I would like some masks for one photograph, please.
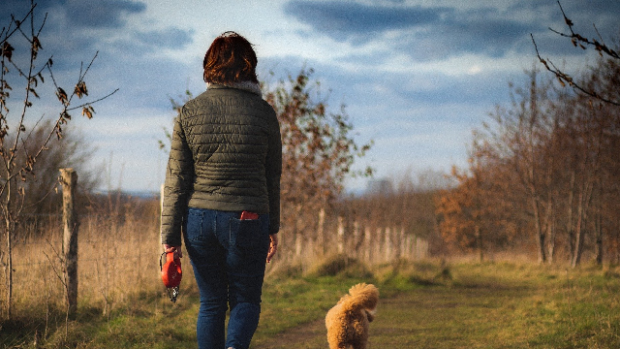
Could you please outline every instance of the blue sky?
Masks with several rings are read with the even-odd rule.
[[[214,38],[224,31],[233,30],[247,37],[255,46],[259,60],[259,79],[272,84],[288,74],[296,74],[304,65],[315,70],[314,77],[319,80],[330,105],[336,113],[343,102],[354,128],[354,136],[359,144],[375,141],[372,150],[354,166],[359,169],[372,165],[378,178],[395,178],[428,171],[448,171],[452,165],[465,166],[472,130],[480,126],[497,104],[508,104],[508,82],[520,83],[536,61],[530,34],[534,34],[542,54],[572,71],[593,59],[547,29],[567,30],[556,0],[488,1],[427,1],[321,1],[285,0],[255,1],[172,1],[66,0],[62,1],[42,1],[38,6],[38,21],[46,11],[48,16],[42,37],[43,56],[53,56],[58,83],[72,84],[79,72],[81,62],[88,62],[97,50],[100,54],[86,80],[91,97],[102,96],[119,87],[119,92],[96,106],[94,120],[74,116],[72,126],[86,137],[95,150],[92,165],[105,164],[107,176],[104,185],[131,190],[157,190],[163,179],[167,155],[158,148],[158,139],[164,139],[163,128],[170,128],[174,115],[168,98],[189,89],[196,95],[204,91],[201,64],[204,53]],[[593,23],[609,44],[619,31],[620,0],[565,0],[561,4],[580,32],[594,37]],[[19,17],[26,11],[25,0],[4,0],[0,17],[4,26],[9,12]],[[347,181],[348,189],[355,190],[365,187],[366,181],[360,179]]]

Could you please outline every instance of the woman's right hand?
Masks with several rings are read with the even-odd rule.
[[[181,246],[174,246],[167,244],[163,244],[164,251],[167,253],[175,252],[174,253],[174,258],[182,258],[182,251]]]

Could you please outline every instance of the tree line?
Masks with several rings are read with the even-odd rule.
[[[588,253],[600,264],[605,259],[620,264],[620,109],[614,101],[620,100],[620,60],[597,49],[602,54],[591,69],[576,77],[549,68],[548,62],[539,56],[541,63],[554,74],[542,74],[534,68],[527,73],[527,83],[522,86],[511,86],[512,103],[507,107],[497,107],[485,124],[475,132],[469,151],[469,166],[465,169],[453,169],[452,176],[459,182],[455,188],[444,191],[437,199],[437,210],[442,237],[454,246],[477,251],[483,259],[485,252],[512,246],[535,249],[539,262],[552,262],[558,259],[567,259],[574,267],[582,262],[584,254]]]

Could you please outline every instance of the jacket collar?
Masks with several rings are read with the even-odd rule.
[[[241,82],[234,82],[221,84],[207,83],[207,89],[228,88],[232,88],[239,89],[253,93],[259,96],[263,96],[259,84],[249,81],[243,81]]]

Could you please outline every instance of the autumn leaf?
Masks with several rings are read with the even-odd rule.
[[[32,40],[32,57],[36,59],[39,49],[42,49],[42,47],[38,37],[34,36]]]
[[[86,116],[88,119],[92,119],[93,115],[95,112],[93,107],[89,105],[90,106],[83,107],[82,114],[82,116]]]
[[[63,111],[60,118],[61,119],[61,123],[67,123],[67,120],[71,120],[71,116],[65,111]]]
[[[60,102],[64,105],[68,105],[68,98],[67,94],[62,88],[58,87],[56,94]]]
[[[56,125],[55,132],[57,136],[57,139],[62,139],[62,129],[60,125],[60,123]]]
[[[40,98],[39,96],[33,88],[29,88],[28,91],[32,93],[36,98]]]
[[[84,81],[80,81],[75,87],[74,92],[78,97],[78,98],[82,98],[84,95],[88,96],[88,93],[86,85]]]
[[[14,49],[9,43],[5,41],[3,45],[2,49],[0,49],[0,54],[1,52],[2,57],[6,57],[10,62],[12,58],[12,54],[14,50]]]
[[[563,87],[565,87],[566,86],[564,82],[561,77],[558,76],[557,78],[559,82],[562,86]]]

